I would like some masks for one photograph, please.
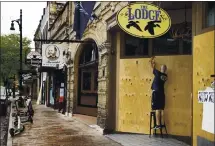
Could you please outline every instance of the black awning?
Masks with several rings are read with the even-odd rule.
[[[19,69],[18,73],[27,74],[28,73],[37,74],[37,71],[35,70],[24,70],[20,71]]]
[[[38,72],[53,72],[57,70],[57,68],[51,67],[40,67],[39,69],[38,67]]]

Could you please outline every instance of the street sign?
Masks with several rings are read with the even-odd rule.
[[[32,51],[27,55],[26,60],[26,64],[29,64],[33,66],[40,66],[42,63],[42,58],[41,54],[35,51]]]
[[[27,73],[29,74],[22,74],[23,81],[24,80],[31,79],[32,77],[32,73]]]
[[[124,7],[118,12],[117,17],[117,22],[121,29],[125,31],[127,33],[133,36],[141,38],[155,38],[163,35],[170,29],[171,25],[171,19],[167,12],[164,10],[155,5],[142,2],[137,2],[128,5]]]
[[[22,76],[22,78],[24,81],[27,80],[37,79],[38,77],[38,75],[36,71],[34,70],[23,70],[21,73],[19,70],[19,74],[23,75]]]
[[[42,60],[40,59],[27,59],[26,62],[27,64],[36,65],[41,65],[42,64]]]

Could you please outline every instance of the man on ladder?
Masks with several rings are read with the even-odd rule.
[[[156,126],[153,128],[157,129],[162,128],[164,124],[164,116],[165,100],[164,85],[167,79],[167,73],[166,75],[167,67],[166,65],[161,65],[161,71],[157,70],[156,68],[156,64],[154,58],[156,57],[152,57],[151,61],[150,59],[151,66],[153,69],[154,79],[151,87],[152,91],[152,110],[155,110],[156,114]]]

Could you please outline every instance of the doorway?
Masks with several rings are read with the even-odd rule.
[[[76,112],[79,114],[87,115],[92,116],[97,116],[97,112],[98,94],[98,51],[97,47],[95,43],[91,44],[84,44],[80,54],[78,66],[78,89],[77,87],[78,92],[77,101],[77,105]]]

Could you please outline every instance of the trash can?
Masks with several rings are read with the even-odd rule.
[[[6,116],[7,114],[7,103],[5,99],[0,99],[0,116]]]

